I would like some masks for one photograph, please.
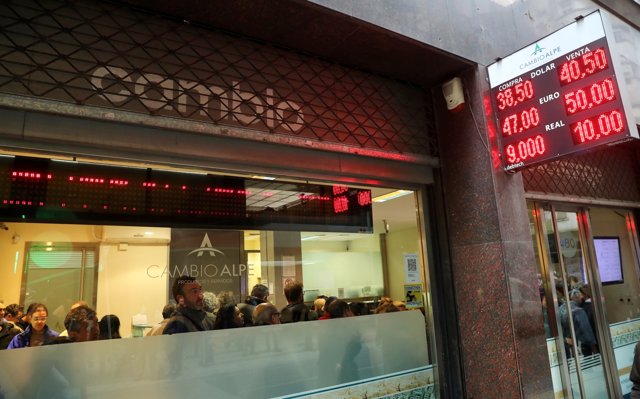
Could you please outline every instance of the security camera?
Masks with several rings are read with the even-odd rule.
[[[10,229],[6,226],[6,224],[5,223],[0,223],[0,229],[7,231]]]

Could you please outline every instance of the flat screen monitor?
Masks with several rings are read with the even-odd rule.
[[[610,284],[619,284],[624,282],[620,245],[620,239],[617,237],[594,237],[594,243],[596,255],[601,281],[603,285]]]

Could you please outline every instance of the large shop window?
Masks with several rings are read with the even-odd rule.
[[[173,398],[178,397],[348,397],[387,397],[400,392],[421,397],[434,396],[433,345],[428,297],[424,245],[416,215],[415,192],[375,188],[371,192],[373,214],[371,232],[361,233],[299,227],[295,229],[228,229],[181,226],[118,226],[102,224],[69,224],[5,222],[0,233],[0,280],[4,283],[0,302],[27,305],[33,301],[45,303],[49,310],[48,327],[59,332],[64,329],[63,321],[72,303],[82,299],[96,310],[98,319],[114,314],[120,320],[119,334],[124,339],[7,350],[1,353],[12,366],[0,372],[0,390],[7,398],[32,397],[47,391],[87,398],[109,396]],[[311,309],[310,321],[158,336],[149,335],[162,320],[165,305],[175,303],[171,290],[173,281],[186,273],[196,278],[202,286],[205,307],[215,318],[227,304],[243,304],[258,284],[268,289],[267,301],[275,305],[281,316],[288,303],[284,288],[295,281],[303,285],[302,301]],[[315,301],[322,296],[346,301],[355,317],[315,320],[324,313],[321,307],[314,310]]]

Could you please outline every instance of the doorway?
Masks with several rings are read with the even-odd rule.
[[[532,202],[528,204],[531,231],[539,278],[541,304],[543,311],[550,365],[556,397],[579,398],[623,397],[630,393],[630,385],[628,378],[635,344],[640,340],[640,286],[638,282],[638,238],[632,213],[627,210],[604,208],[589,208]]]

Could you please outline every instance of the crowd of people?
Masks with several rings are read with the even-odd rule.
[[[287,282],[283,290],[288,304],[280,310],[273,304],[268,301],[269,291],[267,286],[258,284],[253,287],[250,295],[241,303],[237,304],[233,301],[223,300],[216,313],[205,304],[205,295],[199,282],[194,277],[182,276],[174,281],[172,293],[177,306],[169,313],[170,305],[165,306],[166,314],[163,310],[164,320],[146,335],[171,334],[199,331],[301,322],[315,320],[322,320],[356,316],[372,313],[368,306],[361,302],[348,302],[338,297],[319,295],[311,307],[304,302],[304,291],[302,282],[292,280]],[[385,313],[406,310],[404,303],[384,297],[379,302],[373,313]]]
[[[214,299],[204,292],[200,283],[194,277],[182,276],[174,280],[172,287],[172,295],[175,302],[167,304],[162,311],[163,320],[148,332],[147,336],[244,327],[340,318],[364,315],[371,313],[384,313],[405,310],[404,303],[383,297],[372,311],[367,304],[360,302],[348,302],[334,296],[319,295],[311,306],[304,303],[304,291],[302,282],[292,280],[287,282],[283,290],[288,304],[280,310],[267,300],[270,294],[267,286],[260,284],[254,286],[249,296],[241,303],[236,303],[231,296],[218,298],[218,304],[213,304]],[[66,343],[120,338],[120,320],[115,314],[106,315],[99,320],[95,311],[83,300],[72,305],[64,321],[65,331],[59,332],[50,328],[47,323],[49,312],[45,304],[39,303],[31,304],[24,313],[16,303],[6,307],[0,303],[0,349],[9,349]]]
[[[0,349],[11,349],[89,341],[104,339],[120,338],[119,330],[120,322],[116,315],[106,315],[99,321],[95,311],[85,301],[78,301],[72,305],[64,320],[65,331],[59,332],[49,327],[47,323],[49,315],[49,311],[46,305],[42,303],[31,303],[25,312],[18,304],[11,304],[6,307],[0,303]]]

